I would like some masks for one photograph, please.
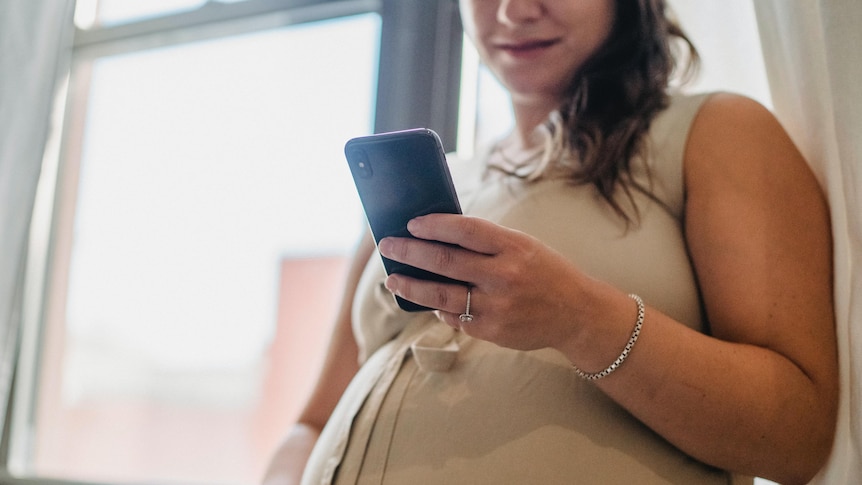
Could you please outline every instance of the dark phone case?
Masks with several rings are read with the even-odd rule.
[[[461,210],[439,138],[432,130],[421,128],[373,135],[350,139],[345,146],[345,154],[373,236],[376,243],[387,236],[412,237],[406,229],[407,222],[415,217],[432,213],[449,213],[460,214]],[[397,273],[420,279],[449,282],[454,280],[381,257],[387,274]],[[399,307],[407,311],[422,311],[431,309],[397,297]]]

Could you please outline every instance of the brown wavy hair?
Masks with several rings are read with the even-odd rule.
[[[570,170],[572,180],[577,183],[591,183],[616,212],[628,222],[632,221],[631,215],[614,195],[619,187],[638,215],[631,189],[642,192],[653,198],[649,189],[631,178],[631,162],[645,150],[644,139],[652,121],[669,103],[668,89],[672,81],[687,82],[696,76],[700,60],[696,49],[683,31],[663,0],[616,0],[616,19],[606,43],[575,74],[558,112],[545,124],[551,135],[551,149],[545,151],[545,158],[559,160],[568,154],[577,161]]]

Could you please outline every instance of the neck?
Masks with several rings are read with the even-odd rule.
[[[509,142],[520,148],[531,148],[542,142],[536,132],[536,128],[546,121],[550,113],[559,107],[559,101],[555,99],[541,98],[528,98],[513,96],[512,100],[515,128],[509,138]]]

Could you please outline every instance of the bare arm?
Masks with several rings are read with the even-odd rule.
[[[819,187],[798,151],[770,113],[752,101],[728,95],[711,97],[694,123],[686,151],[685,178],[687,192],[685,234],[703,296],[712,335],[701,334],[648,307],[642,333],[624,366],[595,384],[651,428],[691,456],[718,467],[789,483],[804,483],[820,469],[830,451],[836,416],[837,363],[832,301],[831,243],[828,211]],[[555,347],[585,372],[599,372],[617,357],[635,322],[635,305],[622,291],[587,277],[566,260],[531,237],[481,220],[465,217],[434,215],[412,221],[410,231],[420,238],[457,244],[456,249],[425,241],[385,239],[380,246],[383,255],[472,283],[475,321],[461,328],[473,336],[518,349]],[[446,286],[391,276],[386,286],[407,299],[444,310],[443,317],[450,325],[459,326],[458,313],[463,310],[463,287]]]
[[[836,416],[837,388],[837,363],[832,304],[832,258],[828,210],[816,181],[798,152],[772,115],[751,100],[720,94],[707,103],[693,127],[686,155],[686,238],[704,300],[712,337],[692,332],[655,311],[648,311],[648,325],[626,370],[615,378],[598,382],[602,389],[667,439],[702,461],[730,469],[760,475],[784,483],[805,483],[822,466],[831,448]],[[593,369],[601,368],[600,359],[592,361]]]
[[[290,485],[299,484],[306,462],[323,427],[348,384],[358,369],[358,349],[352,332],[351,319],[351,310],[353,298],[362,272],[374,249],[374,245],[370,235],[366,234],[357,248],[350,267],[332,338],[329,345],[321,374],[313,391],[297,422],[288,433],[273,455],[263,481],[263,485]]]

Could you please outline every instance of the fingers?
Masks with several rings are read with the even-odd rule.
[[[536,241],[526,234],[477,218],[447,214],[434,214],[412,219],[407,228],[417,239],[394,237],[384,238],[377,244],[381,255],[389,259],[464,282],[471,288],[471,306],[467,308],[467,287],[463,284],[451,284],[421,280],[398,274],[389,275],[385,286],[399,297],[437,310],[441,320],[454,328],[459,328],[474,336],[482,335],[493,338],[497,330],[481,323],[497,320],[511,308],[512,295],[522,294],[528,267],[533,264],[537,252]],[[466,317],[462,320],[459,316],[472,313],[473,321]],[[535,284],[527,282],[530,291],[535,291]],[[507,315],[506,319],[521,319],[514,315]]]
[[[500,233],[506,229],[488,221],[478,218],[460,215],[446,214],[431,214],[412,219],[407,226],[410,233],[414,236],[421,239],[438,241],[456,245],[475,252],[492,255],[499,253],[502,249],[501,242],[505,240]]]
[[[459,315],[467,313],[467,296],[468,290],[465,285],[453,284],[444,284],[411,278],[398,274],[394,274],[387,277],[385,284],[388,290],[400,297],[418,304],[438,310],[441,317],[449,324],[455,323],[458,319]],[[475,316],[471,302],[471,307],[469,312]],[[473,288],[471,298],[475,297],[476,292]]]
[[[388,277],[385,284],[390,291],[401,297],[419,304],[436,309],[434,313],[443,322],[456,330],[463,331],[467,334],[479,338],[487,337],[487,331],[493,329],[482,325],[482,318],[493,318],[489,308],[479,309],[476,305],[476,297],[479,296],[479,305],[484,304],[484,295],[474,287],[470,288],[470,301],[468,305],[468,287],[461,285],[446,285],[410,278],[402,275],[394,274]]]
[[[378,249],[384,257],[461,281],[471,281],[485,272],[481,268],[499,249],[498,244],[494,243],[494,225],[483,220],[459,215],[437,214],[414,219],[408,226],[411,234],[420,239],[386,237],[378,243]],[[460,315],[471,313],[467,311],[467,301],[468,287],[460,284],[444,284],[415,279],[395,274],[387,278],[386,285],[389,290],[400,297],[418,304],[436,309],[440,319],[456,329],[461,327]]]
[[[405,238],[385,238],[378,243],[380,254],[389,259],[461,281],[470,281],[471,277],[476,275],[477,269],[488,256],[460,248],[434,242]]]
[[[523,246],[525,235],[517,231],[503,227],[479,218],[449,214],[433,214],[412,219],[408,225],[408,231],[418,239],[386,237],[378,243],[378,248],[384,257],[438,274],[459,280],[474,283],[475,275],[487,275],[492,257],[497,256],[505,251]]]

